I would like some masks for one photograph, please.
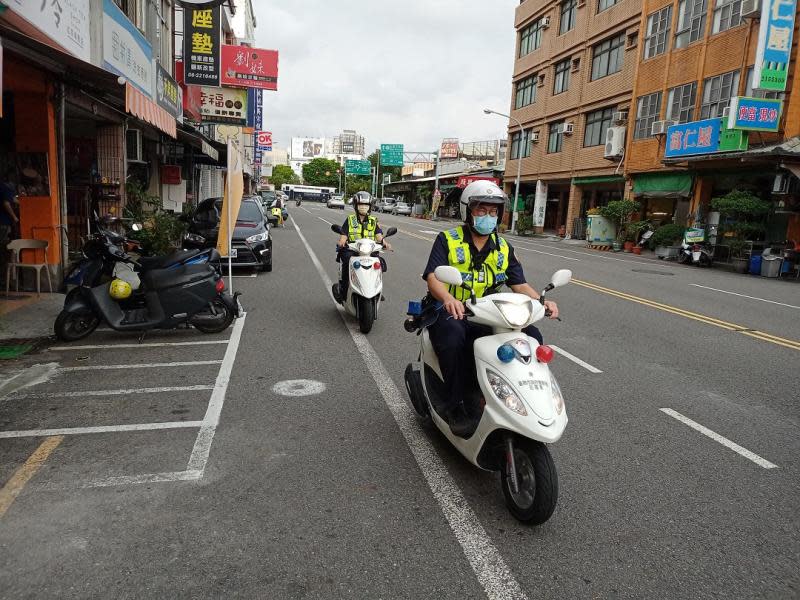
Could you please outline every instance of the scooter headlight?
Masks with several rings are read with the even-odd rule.
[[[493,300],[494,303],[510,326],[515,327],[521,327],[527,324],[531,317],[532,313],[532,302],[529,300],[523,303],[519,303],[502,300]]]
[[[550,376],[551,386],[551,390],[557,414],[562,414],[565,406],[563,396],[561,392],[560,388],[555,378],[551,372]]]
[[[488,381],[493,394],[509,409],[523,416],[527,416],[527,411],[523,403],[511,386],[507,381],[494,371],[487,369],[486,372]]]
[[[368,255],[372,253],[375,245],[370,241],[366,241],[368,242],[363,242],[358,245],[358,250],[361,255]]]
[[[269,238],[268,232],[263,232],[246,238],[246,242],[251,243],[255,243],[265,241]]]

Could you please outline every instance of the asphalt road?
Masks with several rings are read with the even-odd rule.
[[[800,373],[800,285],[587,250],[570,244],[512,238],[529,280],[540,289],[557,268],[571,268],[576,283],[554,292],[564,320],[541,325],[546,340],[577,360],[559,354],[552,365],[565,395],[570,422],[562,439],[551,447],[560,477],[560,504],[550,521],[538,528],[521,527],[506,511],[496,475],[475,470],[436,433],[418,428],[404,399],[403,370],[416,354],[418,338],[402,330],[407,301],[423,295],[422,273],[433,238],[447,224],[381,215],[384,226],[397,225],[379,320],[365,341],[335,308],[312,254],[328,279],[337,277],[329,222],[342,223],[345,212],[308,204],[290,209],[294,221],[275,231],[275,271],[233,281],[248,312],[245,322],[216,337],[185,330],[152,335],[139,347],[135,338],[102,331],[77,345],[58,346],[3,367],[3,376],[29,377],[31,384],[0,400],[0,594],[3,598],[66,597],[451,598],[796,598],[800,594],[797,473]]]

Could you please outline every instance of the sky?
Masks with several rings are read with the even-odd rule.
[[[407,151],[434,151],[444,137],[458,137],[462,142],[506,138],[507,119],[482,113],[486,107],[508,114],[510,103],[515,40],[514,11],[520,0],[406,0],[399,2],[384,0],[252,0],[257,19],[256,46],[280,51],[278,92],[264,92],[264,128],[272,131],[275,146],[288,149],[292,137],[332,137],[345,129],[354,129],[366,138],[368,153],[383,143],[402,143]]]

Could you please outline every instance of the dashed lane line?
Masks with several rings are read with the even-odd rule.
[[[559,347],[551,344],[548,344],[554,351],[563,356],[569,360],[582,367],[590,372],[596,374],[600,374],[604,372]]]
[[[721,293],[763,302],[781,306],[796,309],[800,309],[800,306],[784,303],[763,298],[746,295],[739,293],[719,289],[697,284],[689,284],[690,286],[709,290]]]

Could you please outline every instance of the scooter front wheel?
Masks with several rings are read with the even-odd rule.
[[[76,341],[84,338],[91,334],[99,325],[100,320],[94,313],[88,312],[80,312],[62,311],[58,316],[54,325],[54,334],[61,340],[67,342]]]
[[[514,458],[518,491],[514,492],[512,482],[505,465],[501,471],[501,485],[508,509],[514,517],[525,524],[538,525],[547,521],[554,512],[558,498],[558,478],[556,468],[546,444],[517,437],[514,441]]]
[[[371,331],[375,318],[375,305],[373,300],[361,297],[358,297],[358,314],[360,331],[365,334],[369,333]]]

